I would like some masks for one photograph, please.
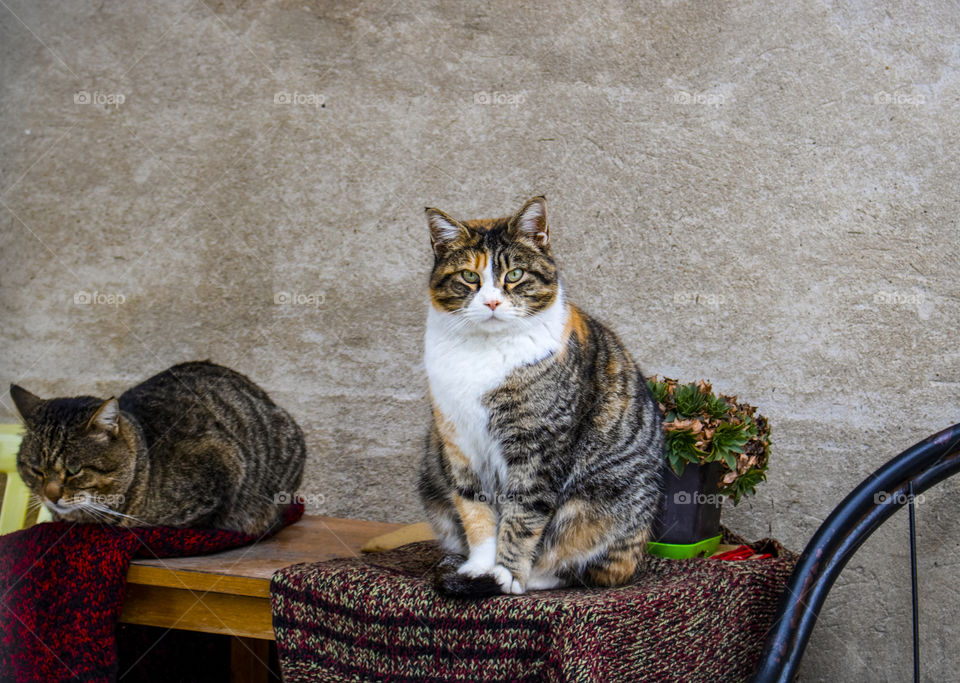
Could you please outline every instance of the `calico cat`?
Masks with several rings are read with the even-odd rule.
[[[257,535],[265,532],[279,519],[279,503],[292,496],[300,485],[306,452],[303,434],[291,415],[273,403],[266,393],[244,375],[207,361],[184,363],[171,367],[116,397],[105,400],[88,396],[43,400],[17,385],[11,385],[11,395],[28,429],[17,457],[18,471],[29,488],[59,519],[80,522],[103,522],[121,526],[160,525],[179,527],[213,527]]]
[[[458,221],[438,209],[426,209],[434,255],[425,341],[425,361],[434,416],[419,474],[419,493],[437,538],[448,553],[435,579],[442,592],[459,597],[478,597],[579,584],[602,586],[622,585],[634,577],[661,499],[664,440],[660,413],[641,372],[615,334],[566,300],[550,250],[545,197],[534,197],[510,218]]]

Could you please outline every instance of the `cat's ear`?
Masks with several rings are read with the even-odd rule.
[[[112,437],[118,436],[119,428],[120,407],[116,398],[111,397],[101,405],[93,416],[88,424],[88,428],[105,433]]]
[[[27,390],[15,384],[10,384],[10,395],[21,417],[28,425],[31,423],[36,411],[44,401],[40,398]]]
[[[463,241],[469,238],[469,232],[466,227],[439,209],[427,207],[426,212],[432,245],[434,253],[438,254],[440,250],[453,246],[455,243]]]
[[[524,236],[529,238],[541,247],[546,247],[549,242],[549,230],[547,222],[546,205],[546,197],[538,196],[527,201],[511,221],[509,229],[511,236],[516,237]]]

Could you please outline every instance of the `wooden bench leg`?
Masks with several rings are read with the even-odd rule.
[[[271,641],[246,637],[231,636],[231,644],[230,683],[267,683],[272,680],[280,680],[277,674],[272,675],[269,667]]]

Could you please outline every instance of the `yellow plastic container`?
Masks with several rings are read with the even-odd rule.
[[[0,471],[6,474],[6,481],[0,511],[0,534],[4,534],[24,528],[27,520],[30,491],[19,476],[16,465],[17,454],[22,440],[23,427],[19,424],[0,424]],[[51,520],[49,512],[44,506],[38,516],[38,522]]]

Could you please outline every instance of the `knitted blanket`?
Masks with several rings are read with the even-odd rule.
[[[163,527],[122,528],[104,525],[50,522],[0,537],[0,681],[7,683],[78,681],[100,683],[117,679],[115,630],[122,605],[128,567],[133,557],[159,558],[202,554],[234,548],[257,541],[260,537],[213,529],[178,529]],[[268,535],[302,517],[303,505],[289,506],[279,524]]]
[[[624,681],[743,681],[751,676],[796,556],[772,540],[751,544],[774,558],[731,562],[712,559],[670,560],[648,557],[634,584],[618,588],[554,590],[468,602],[446,599],[433,589],[430,576],[442,553],[434,542],[420,542],[368,557],[291,566],[276,573],[271,584],[272,604],[281,667],[285,682],[442,682],[545,681],[549,682]]]

